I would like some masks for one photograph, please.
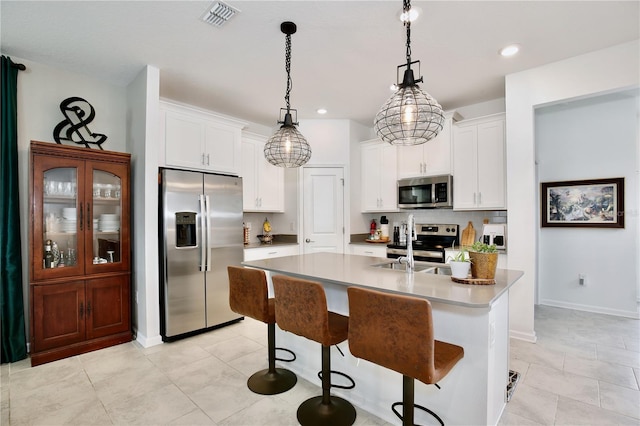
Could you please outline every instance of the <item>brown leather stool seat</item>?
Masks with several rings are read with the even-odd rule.
[[[334,426],[351,425],[356,421],[356,411],[352,404],[342,398],[330,395],[331,381],[330,356],[330,347],[347,339],[349,326],[349,317],[328,311],[325,293],[322,285],[316,282],[286,276],[278,275],[272,277],[276,302],[276,320],[281,329],[315,341],[322,345],[322,371],[320,375],[322,382],[322,396],[313,397],[303,402],[297,410],[297,418],[301,425],[330,425]],[[339,386],[347,389],[353,387]]]
[[[292,388],[297,383],[297,376],[289,370],[275,367],[275,361],[295,361],[295,354],[289,350],[275,347],[275,304],[273,298],[268,298],[268,290],[266,276],[262,270],[228,266],[229,284],[230,288],[229,297],[230,308],[235,312],[268,324],[268,369],[262,370],[255,373],[248,379],[247,384],[250,390],[258,394],[269,395],[282,393]],[[275,354],[276,349],[287,351],[293,355],[293,359],[288,360],[277,358]]]
[[[425,299],[353,287],[347,289],[349,305],[349,347],[353,356],[364,359],[403,374],[403,403],[393,403],[392,409],[396,415],[402,419],[404,425],[414,425],[414,406],[431,414],[443,425],[441,418],[431,410],[414,404],[414,378],[426,384],[437,384],[454,366],[465,355],[462,347],[434,339],[431,303]],[[399,405],[404,406],[402,415],[394,408]]]

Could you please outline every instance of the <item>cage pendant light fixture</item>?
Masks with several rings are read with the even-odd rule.
[[[380,139],[394,145],[415,145],[422,144],[436,137],[443,127],[444,115],[441,107],[433,97],[420,89],[417,83],[423,82],[422,76],[418,79],[414,78],[412,65],[418,64],[418,74],[420,61],[411,61],[411,23],[409,19],[411,8],[410,0],[403,0],[403,18],[406,31],[406,63],[397,67],[399,76],[401,68],[405,68],[402,82],[397,82],[398,89],[386,102],[375,116],[374,127],[376,133]]]
[[[269,139],[265,145],[264,150],[264,155],[267,161],[275,166],[291,168],[299,167],[307,163],[311,156],[311,148],[304,136],[297,129],[298,122],[293,119],[292,112],[295,113],[295,120],[297,120],[297,110],[290,108],[290,100],[289,100],[292,83],[290,74],[291,58],[291,35],[295,33],[297,29],[296,25],[292,22],[283,22],[281,25],[281,30],[286,36],[286,61],[287,85],[285,98],[286,104],[286,109],[281,107],[280,118],[284,111],[284,119],[279,120],[278,123],[283,125]]]

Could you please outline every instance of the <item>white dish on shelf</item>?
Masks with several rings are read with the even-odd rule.
[[[120,215],[116,214],[101,214],[99,218],[101,219],[99,220],[115,220],[119,221],[120,219]]]
[[[75,220],[77,216],[77,210],[74,206],[73,208],[62,208],[62,215],[64,219],[71,219]]]

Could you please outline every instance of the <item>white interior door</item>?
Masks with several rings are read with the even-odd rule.
[[[303,253],[325,252],[344,253],[344,170],[340,167],[314,168],[304,168],[303,181]]]

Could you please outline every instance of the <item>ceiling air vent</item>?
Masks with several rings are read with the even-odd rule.
[[[228,5],[221,1],[216,1],[206,13],[202,16],[202,20],[216,27],[221,27],[228,21],[236,14],[241,11]]]

